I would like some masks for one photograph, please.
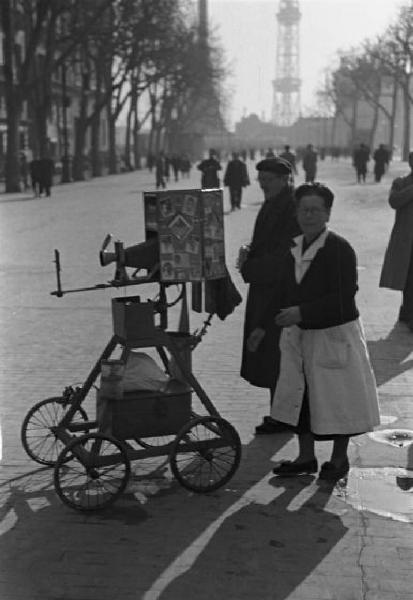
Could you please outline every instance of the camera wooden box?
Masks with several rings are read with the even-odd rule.
[[[128,341],[152,338],[156,333],[154,314],[154,309],[151,302],[140,302],[140,296],[131,296],[127,297],[118,297],[112,299],[112,309],[113,333],[124,341]]]
[[[170,435],[176,434],[191,418],[191,392],[188,386],[176,380],[170,380],[164,392],[142,390],[124,393],[123,398],[119,400],[103,397],[97,394],[97,421],[101,431],[112,435],[118,439],[130,439],[134,438]]]

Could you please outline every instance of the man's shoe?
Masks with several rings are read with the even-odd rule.
[[[268,434],[273,434],[287,431],[289,430],[288,426],[287,426],[282,423],[278,422],[270,417],[265,416],[262,423],[255,427],[255,435]]]
[[[318,464],[316,459],[312,459],[314,460],[304,462],[300,462],[284,461],[277,466],[273,468],[272,472],[278,476],[291,477],[303,474],[309,474],[316,473],[318,469]]]
[[[347,475],[350,469],[349,462],[347,458],[338,468],[332,463],[328,461],[324,463],[321,467],[319,475],[319,479],[323,480],[332,481],[337,481]]]

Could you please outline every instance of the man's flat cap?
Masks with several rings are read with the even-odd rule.
[[[255,166],[258,171],[266,171],[274,173],[278,175],[288,175],[292,173],[292,169],[291,164],[287,161],[283,159],[278,157],[272,158],[266,158],[261,161]]]

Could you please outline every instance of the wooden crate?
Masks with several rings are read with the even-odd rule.
[[[191,418],[191,392],[188,386],[176,380],[171,380],[164,392],[156,392],[143,390],[124,393],[122,399],[118,400],[102,397],[97,393],[97,419],[100,431],[110,434],[119,439],[129,439],[139,437],[150,437],[176,434]]]

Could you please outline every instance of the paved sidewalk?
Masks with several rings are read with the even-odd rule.
[[[240,432],[243,454],[240,468],[228,484],[212,494],[199,495],[185,491],[171,475],[166,459],[135,461],[128,491],[108,511],[87,516],[64,507],[53,489],[53,471],[31,461],[20,446],[19,431],[27,410],[42,398],[59,395],[65,385],[83,380],[111,333],[110,301],[120,290],[70,294],[59,300],[48,293],[55,287],[53,248],[61,250],[63,284],[66,289],[101,282],[113,277],[112,265],[102,270],[97,261],[98,246],[109,231],[129,245],[142,239],[142,212],[140,192],[153,186],[153,178],[145,171],[54,188],[52,198],[35,199],[0,194],[0,358],[3,370],[0,380],[0,412],[3,456],[0,465],[0,600],[209,600],[413,600],[413,445],[401,434],[413,428],[413,334],[396,321],[400,294],[377,288],[383,255],[394,216],[386,201],[391,177],[407,168],[396,163],[381,184],[354,185],[354,173],[349,162],[332,163],[328,160],[320,164],[320,177],[337,191],[331,227],[349,238],[359,257],[360,290],[358,298],[380,394],[383,442],[367,434],[353,439],[349,448],[352,468],[347,482],[332,489],[311,476],[288,480],[276,478],[270,472],[275,461],[296,456],[296,440],[289,434],[253,437],[254,426],[268,407],[267,393],[248,385],[238,377],[244,304],[223,322],[215,318],[202,342],[193,353],[193,371],[220,412]],[[261,198],[250,163],[251,186],[246,192],[242,210],[225,216],[228,267],[244,298],[247,291],[234,267],[238,246],[248,241]],[[199,187],[198,174],[194,171],[191,179],[170,186]],[[319,462],[328,459],[330,444],[317,445]],[[191,329],[201,326],[204,316],[191,315]],[[155,287],[136,291],[146,297],[156,292]],[[94,397],[86,402],[87,411],[93,414]],[[171,323],[178,317],[172,310]]]

